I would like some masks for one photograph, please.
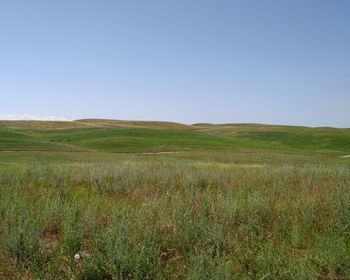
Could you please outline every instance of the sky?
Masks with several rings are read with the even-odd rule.
[[[261,123],[318,126],[350,127],[350,0],[210,0],[32,0],[0,0],[0,118],[37,118],[62,119],[101,118],[135,120],[159,120],[186,123],[208,122],[213,123]]]

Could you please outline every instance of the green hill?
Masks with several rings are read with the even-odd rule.
[[[194,153],[198,153],[214,155],[215,153],[227,156],[240,153],[258,153],[267,155],[280,154],[316,156],[325,156],[335,158],[350,154],[350,129],[322,128],[316,128],[251,124],[224,124],[220,125],[208,124],[200,124],[188,125],[166,122],[128,121],[91,119],[68,122],[26,121],[0,121],[0,151],[4,152],[15,151],[77,152],[126,153],[150,153],[181,152],[184,157],[195,157]]]
[[[186,125],[164,122],[101,120],[94,119],[68,122],[36,122],[32,121],[0,122],[0,279],[146,279],[349,279],[350,271],[349,263],[350,171],[350,129],[316,128],[251,124],[203,124]]]

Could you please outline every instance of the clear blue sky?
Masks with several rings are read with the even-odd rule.
[[[224,123],[229,122],[250,122],[320,126],[350,127],[350,0],[240,0],[139,0],[94,0],[1,0],[0,5],[0,114],[20,113],[61,116],[72,119],[93,117],[123,119],[164,120],[187,123],[202,122]]]

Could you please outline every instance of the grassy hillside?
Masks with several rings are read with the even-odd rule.
[[[93,119],[64,122],[0,121],[0,279],[71,279],[75,280],[181,279],[350,279],[350,157],[343,157],[350,154],[350,129],[296,127],[249,124],[230,124],[218,125],[206,124],[186,125],[163,122],[136,122]]]
[[[135,122],[104,120],[82,120],[70,122],[0,122],[0,151],[17,150],[83,151],[120,152],[153,152],[176,151],[221,150],[234,151],[245,148],[261,149],[274,151],[309,152],[343,154],[350,153],[350,129],[292,127],[284,126],[250,125],[194,125],[190,126],[172,123],[158,122]]]
[[[332,151],[337,152],[350,152],[350,129],[322,128],[295,127],[291,126],[278,126],[249,124],[233,124],[231,125],[195,125],[201,132],[205,132],[209,134],[222,135],[234,138],[238,138],[246,140],[250,140],[256,144],[264,144],[268,147],[272,148],[298,150],[300,151],[305,150],[327,152]]]

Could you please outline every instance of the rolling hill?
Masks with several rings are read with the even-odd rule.
[[[297,156],[319,157],[323,156],[337,159],[350,154],[350,129],[324,128],[318,128],[253,124],[199,124],[189,125],[167,122],[137,121],[129,121],[94,119],[86,119],[69,122],[29,121],[0,121],[0,152],[37,152],[41,151],[50,152],[79,152],[102,153],[162,153],[166,152],[179,153],[185,157],[195,157],[199,154],[203,156],[217,154],[221,156],[236,155],[240,153],[249,154],[271,155],[278,154]]]

